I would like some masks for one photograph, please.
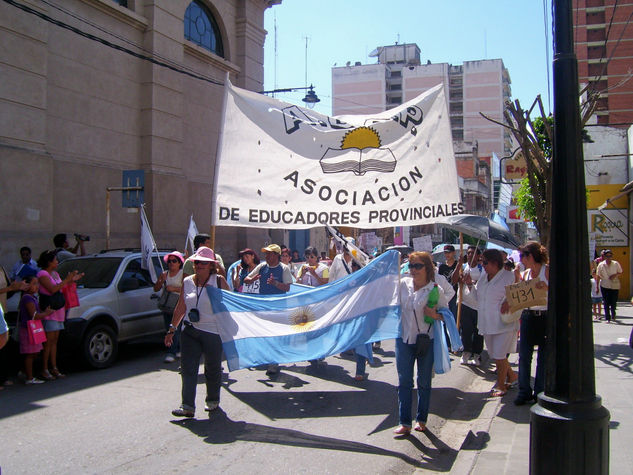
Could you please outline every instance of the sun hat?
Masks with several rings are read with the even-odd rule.
[[[164,262],[167,263],[170,256],[173,256],[179,259],[181,263],[185,264],[184,263],[184,258],[183,254],[178,251],[173,251],[163,257]]]
[[[281,253],[281,249],[279,245],[275,244],[271,244],[261,249],[261,252],[272,252],[276,253],[280,255]]]
[[[191,260],[194,261],[218,262],[216,258],[215,254],[213,250],[204,246],[198,248],[195,254],[191,256]]]

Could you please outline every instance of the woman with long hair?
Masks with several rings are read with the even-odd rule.
[[[41,378],[47,380],[52,380],[66,377],[57,367],[57,350],[59,335],[64,326],[66,310],[62,307],[43,318],[43,326],[46,333],[46,342],[43,343],[43,348],[42,369]],[[39,282],[40,306],[45,307],[47,306],[42,304],[42,295],[49,297],[58,292],[66,285],[72,282],[75,282],[83,276],[83,273],[79,274],[76,270],[68,273],[66,277],[62,280],[56,270],[59,263],[56,255],[57,251],[44,251],[40,256],[37,262],[38,266],[41,270],[37,274],[37,278]]]
[[[535,402],[538,394],[544,390],[545,370],[546,334],[547,306],[533,306],[523,311],[521,316],[519,354],[519,392],[514,402],[517,406]],[[538,279],[537,287],[541,289],[547,289],[549,281],[549,270],[547,249],[539,243],[534,241],[528,241],[520,250],[520,259],[526,269],[521,275],[521,280],[527,281]],[[538,353],[534,388],[532,388],[530,380],[531,374],[532,359],[535,346],[538,346]]]
[[[244,284],[244,280],[248,274],[261,262],[255,251],[249,248],[246,248],[239,252],[240,263],[234,268],[232,279],[233,283],[233,287],[237,292],[257,294],[259,293],[259,280],[253,282],[247,285]]]
[[[194,266],[194,274],[184,279],[179,300],[173,315],[172,321],[165,337],[165,346],[171,346],[176,328],[183,322],[183,328],[180,341],[181,353],[182,404],[171,412],[176,417],[192,418],[195,416],[195,401],[200,359],[204,354],[204,371],[207,391],[205,411],[209,412],[215,410],[219,405],[222,372],[221,368],[222,346],[218,325],[206,288],[213,287],[230,290],[224,277],[218,274],[218,262],[212,249],[201,246],[191,258]]]
[[[418,397],[415,430],[421,432],[426,429],[430,402],[432,372],[434,359],[433,345],[434,329],[433,321],[442,319],[441,314],[437,312],[437,307],[447,307],[448,303],[441,288],[434,283],[435,272],[431,256],[428,252],[414,252],[409,255],[409,264],[410,276],[402,276],[400,287],[402,336],[396,339],[396,363],[399,383],[398,388],[399,421],[400,425],[394,432],[395,436],[405,436],[411,433],[412,421],[412,396],[414,367],[417,362],[417,391]],[[439,302],[432,308],[427,305],[430,295],[435,288],[439,294]],[[428,340],[425,345],[415,345],[419,337],[423,341]],[[424,351],[419,350],[426,347]]]

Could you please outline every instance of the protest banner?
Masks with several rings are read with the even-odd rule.
[[[514,313],[518,310],[535,306],[547,306],[547,289],[545,288],[541,289],[537,288],[537,283],[541,281],[538,279],[534,279],[527,281],[523,281],[510,285],[506,286],[506,299],[510,307],[510,313]]]

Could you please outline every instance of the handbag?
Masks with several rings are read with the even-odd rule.
[[[72,282],[62,287],[61,290],[65,300],[65,308],[68,309],[80,306],[79,305],[79,300],[77,292],[77,287],[76,283]]]
[[[158,303],[158,307],[162,312],[169,313],[173,313],[178,302],[179,296],[177,293],[169,292],[164,288],[162,293],[159,298]]]
[[[32,319],[27,321],[27,326],[29,341],[30,344],[41,344],[47,340],[46,335],[41,320],[36,320]]]
[[[523,310],[524,309],[520,309],[516,311],[509,313],[501,313],[501,319],[503,323],[508,324],[513,323],[519,320],[522,314]]]
[[[65,307],[66,303],[64,296],[60,290],[51,295],[47,295],[40,293],[39,298],[39,305],[41,309],[45,309],[49,307],[53,310],[58,310]]]
[[[428,351],[432,343],[430,337],[427,333],[420,333],[420,331],[417,319],[417,315],[414,310],[413,310],[417,328],[418,328],[418,333],[416,337],[416,357],[424,357]],[[427,331],[430,330],[431,325],[430,323]]]

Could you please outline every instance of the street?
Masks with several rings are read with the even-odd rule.
[[[391,434],[397,423],[396,371],[393,341],[383,342],[384,352],[376,353],[376,367],[368,367],[369,380],[360,383],[353,380],[355,363],[351,357],[330,356],[323,366],[313,370],[307,362],[281,366],[280,375],[269,378],[263,369],[240,370],[229,374],[225,370],[220,409],[208,415],[203,411],[205,390],[201,373],[198,387],[196,420],[176,420],[169,412],[180,403],[180,380],[176,364],[164,365],[162,345],[154,341],[122,346],[118,364],[103,371],[88,371],[77,368],[65,379],[34,386],[15,385],[0,392],[0,465],[3,473],[151,473],[166,472],[205,473],[213,472],[264,473],[410,473],[417,471],[464,473],[528,473],[529,450],[529,406],[513,406],[514,390],[500,400],[486,397],[495,380],[488,364],[482,369],[454,365],[450,373],[434,377],[428,431],[397,440]],[[631,457],[628,447],[633,425],[633,378],[631,374],[632,352],[627,345],[633,314],[631,305],[621,305],[623,315],[619,324],[595,323],[597,391],[611,414],[611,473],[630,473]]]

